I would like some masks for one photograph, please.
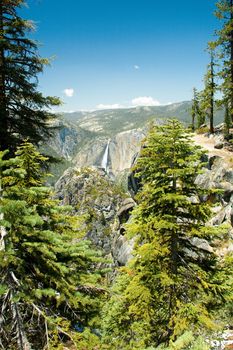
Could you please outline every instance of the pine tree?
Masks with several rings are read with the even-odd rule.
[[[122,269],[113,290],[112,298],[106,308],[104,333],[106,344],[110,343],[110,349],[143,349],[149,346],[156,346],[174,341],[187,330],[191,330],[197,335],[205,329],[214,329],[216,325],[212,316],[214,311],[224,301],[224,293],[228,290],[224,283],[224,278],[221,274],[219,262],[211,247],[207,242],[216,233],[214,229],[205,225],[210,215],[210,208],[208,204],[201,201],[204,192],[196,186],[195,181],[196,175],[200,172],[203,165],[200,161],[202,153],[198,147],[193,145],[189,136],[178,121],[173,120],[162,126],[155,127],[151,130],[139,157],[136,167],[143,186],[137,197],[138,205],[133,212],[133,217],[127,229],[128,235],[136,238],[136,245],[134,249],[134,257],[126,267]],[[203,247],[202,243],[207,244],[208,249]]]
[[[51,197],[51,190],[42,184],[41,165],[45,160],[30,142],[26,142],[18,148],[15,158],[4,160],[5,152],[1,152],[0,165],[0,179],[1,185],[0,208],[1,218],[0,222],[1,230],[4,234],[1,238],[0,265],[0,345],[5,349],[17,349],[21,350],[30,349],[59,349],[63,339],[70,340],[77,345],[79,349],[87,349],[86,339],[91,339],[94,343],[99,340],[90,330],[91,325],[95,328],[101,300],[106,292],[100,286],[102,271],[96,267],[102,262],[102,258],[90,247],[90,243],[83,239],[84,233],[80,228],[82,224],[81,219],[72,216],[69,207],[63,207]],[[84,333],[73,332],[75,325],[80,330]]]
[[[210,62],[207,68],[207,70],[206,74],[204,78],[204,89],[201,93],[201,97],[200,108],[203,112],[202,111],[203,115],[208,115],[210,127],[210,133],[214,133],[214,102],[215,104],[214,97],[217,86],[215,82],[215,72],[214,67],[215,69],[214,54],[213,50],[210,45],[209,49],[210,55]]]
[[[51,135],[52,128],[49,128],[49,120],[54,118],[54,114],[50,112],[50,107],[60,103],[59,99],[54,97],[44,97],[37,89],[38,82],[37,75],[43,71],[43,67],[49,63],[49,60],[40,57],[37,50],[37,43],[27,37],[28,32],[32,31],[34,27],[32,22],[22,19],[18,14],[17,10],[26,3],[22,0],[0,0],[0,150],[10,149],[11,153],[24,138],[29,137],[31,142],[37,144]]]
[[[217,51],[220,64],[220,69],[218,75],[221,81],[220,88],[223,95],[223,101],[222,99],[223,106],[228,105],[231,122],[233,121],[233,0],[221,0],[216,3],[217,9],[215,14],[217,18],[223,22],[221,30],[216,31],[217,37],[216,41],[212,43]]]
[[[192,130],[194,131],[196,127],[196,125],[198,129],[205,121],[205,116],[200,107],[200,94],[195,87],[194,89],[193,87],[193,92],[192,107],[191,111],[192,121]]]

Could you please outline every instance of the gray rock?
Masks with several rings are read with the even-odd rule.
[[[112,254],[114,258],[114,259],[120,266],[124,266],[132,257],[132,253],[134,245],[134,239],[129,240],[124,236],[118,235],[120,236],[115,237],[112,247]]]
[[[221,132],[223,132],[225,129],[225,123],[222,123],[215,126],[215,131],[216,133]]]
[[[218,149],[222,149],[224,146],[225,145],[221,142],[219,142],[215,144],[214,147],[214,148]]]
[[[102,169],[92,167],[83,169],[75,168],[70,168],[66,170],[55,186],[56,198],[61,199],[63,204],[72,205],[74,210],[79,215],[86,214],[86,227],[82,228],[87,231],[86,238],[91,240],[97,248],[103,249],[105,255],[112,256],[115,265],[124,265],[130,259],[133,246],[133,241],[128,242],[127,238],[122,235],[124,231],[123,226],[121,230],[121,220],[125,222],[128,220],[130,212],[136,204],[131,197],[125,198],[114,185],[114,184]]]
[[[197,237],[193,237],[195,238],[190,238],[189,240],[191,244],[197,248],[207,252],[212,253],[213,251],[213,249],[205,239],[201,239]]]
[[[140,149],[141,145],[141,140],[144,138],[145,134],[141,129],[134,129],[132,130],[126,131],[116,134],[113,138],[109,139],[103,138],[96,138],[92,140],[83,147],[76,155],[73,160],[77,167],[92,166],[101,167],[103,158],[106,150],[106,146],[109,145],[107,161],[106,167],[108,170],[109,174],[115,177],[119,175],[122,172],[131,167],[134,156]]]
[[[119,218],[121,224],[125,222],[129,219],[130,213],[135,206],[136,205],[135,201],[131,198],[127,198],[123,201],[122,205],[118,211],[117,214]]]

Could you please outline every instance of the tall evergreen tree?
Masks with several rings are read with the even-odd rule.
[[[32,22],[22,19],[18,14],[17,10],[25,4],[24,0],[0,0],[0,150],[9,149],[10,151],[15,150],[16,147],[24,138],[29,137],[31,142],[36,144],[51,135],[51,129],[49,128],[48,121],[55,116],[49,111],[51,106],[60,104],[59,99],[54,97],[44,97],[37,89],[37,75],[43,71],[43,66],[49,63],[48,59],[41,58],[38,53],[36,42],[28,38],[27,35],[34,27]]]
[[[194,89],[193,87],[193,95],[191,112],[192,122],[192,130],[194,131],[196,127],[196,125],[198,129],[205,121],[205,116],[202,111],[200,107],[200,94],[195,87]]]
[[[199,161],[202,153],[198,147],[193,145],[189,137],[178,121],[172,120],[165,125],[153,128],[148,137],[138,159],[137,170],[143,186],[137,197],[138,205],[134,211],[132,220],[127,229],[128,235],[136,238],[136,245],[134,251],[134,257],[127,267],[123,268],[114,288],[112,297],[107,307],[105,322],[105,337],[106,343],[110,342],[110,349],[143,349],[149,346],[157,346],[175,339],[187,330],[193,330],[194,334],[198,334],[205,329],[214,329],[216,325],[212,316],[215,309],[224,301],[224,293],[228,290],[219,269],[221,265],[211,247],[207,242],[214,234],[214,229],[205,225],[210,215],[210,208],[207,203],[203,203],[200,199],[204,191],[196,186],[195,179],[203,164]]]
[[[38,153],[32,144],[26,142],[17,150],[17,158],[4,160],[4,152],[1,152],[0,165],[0,177],[1,187],[0,208],[1,218],[0,222],[1,230],[4,234],[1,238],[0,265],[0,348],[26,350],[33,349],[60,349],[61,339],[72,340],[79,349],[86,349],[85,340],[95,338],[90,331],[90,324],[93,328],[104,291],[99,284],[101,280],[101,271],[95,267],[103,260],[98,253],[92,250],[88,241],[82,239],[84,233],[80,230],[81,222],[70,214],[70,208],[60,206],[58,202],[51,198],[51,190],[42,185],[41,164],[46,159]],[[76,333],[72,329],[75,325],[85,333]],[[90,343],[88,348],[92,349]]]
[[[216,32],[217,36],[217,40],[213,43],[218,52],[218,54],[220,65],[220,69],[218,74],[221,80],[220,89],[223,95],[223,106],[228,105],[231,122],[233,122],[233,0],[219,0],[216,5],[217,6],[216,15],[217,18],[222,21],[223,24],[221,29]]]
[[[207,68],[207,70],[206,74],[204,78],[204,89],[201,93],[201,97],[200,108],[203,112],[202,113],[207,115],[209,119],[210,131],[210,133],[214,133],[214,102],[215,104],[214,97],[217,86],[215,82],[215,72],[214,67],[215,69],[214,54],[213,50],[210,46],[209,48],[210,56],[210,62]]]

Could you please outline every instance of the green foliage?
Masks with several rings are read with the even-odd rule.
[[[202,115],[207,115],[209,119],[210,128],[209,128],[211,133],[215,132],[214,131],[214,106],[215,102],[214,97],[217,89],[217,85],[215,82],[215,78],[216,76],[215,71],[214,52],[210,45],[209,49],[210,57],[210,62],[207,68],[207,71],[204,78],[204,89],[200,94],[200,108],[202,112]]]
[[[11,151],[15,149],[24,138],[29,137],[30,141],[37,144],[45,139],[52,134],[52,129],[47,123],[56,116],[50,110],[51,106],[56,106],[60,104],[60,100],[56,97],[44,97],[37,89],[38,81],[37,77],[43,70],[44,66],[49,64],[49,60],[39,56],[36,42],[26,36],[35,29],[32,22],[21,18],[17,11],[26,3],[22,0],[13,1],[9,0],[2,0],[0,3],[0,100],[0,150],[8,149]]]
[[[156,348],[150,348],[144,350],[210,350],[211,348],[209,344],[201,337],[200,336],[195,339],[193,335],[192,331],[187,331],[183,334],[174,342],[171,341],[169,347],[162,345]]]
[[[226,102],[225,111],[224,119],[225,129],[225,136],[226,138],[229,134],[229,130],[231,126],[232,122],[231,124],[231,117],[230,117],[228,104]]]
[[[101,287],[103,274],[99,267],[103,260],[100,255],[90,247],[90,243],[83,239],[85,233],[82,229],[82,218],[72,216],[70,207],[62,207],[57,200],[52,199],[51,189],[43,186],[43,173],[40,165],[46,160],[27,140],[17,150],[15,158],[4,160],[5,152],[1,152],[0,165],[0,226],[1,230],[0,269],[0,306],[1,312],[4,316],[0,321],[0,338],[4,348],[11,349],[19,349],[32,348],[41,349],[45,346],[52,350],[52,344],[62,343],[62,339],[71,341],[77,345],[82,344],[78,349],[85,349],[88,333],[97,340],[97,336],[91,335],[91,328],[98,328],[98,312],[106,292]],[[76,323],[81,323],[85,328],[85,332],[76,334],[73,327]]]
[[[211,47],[216,51],[216,56],[218,59],[218,64],[219,68],[217,73],[219,81],[219,89],[221,92],[223,97],[221,103],[223,106],[228,105],[229,109],[229,113],[231,122],[233,121],[233,29],[233,5],[232,0],[219,0],[216,5],[217,9],[215,13],[216,17],[222,22],[222,28],[216,32],[217,38],[215,41],[210,43]]]
[[[202,110],[200,104],[200,94],[195,87],[193,90],[193,95],[191,112],[192,122],[191,127],[192,125],[192,130],[194,131],[196,127],[198,128],[205,123],[205,115]]]
[[[133,220],[128,224],[127,231],[128,236],[135,239],[134,257],[127,267],[123,268],[112,291],[112,297],[105,311],[104,340],[110,349],[141,349],[151,346],[174,344],[181,348],[185,344],[180,336],[189,330],[193,331],[194,336],[206,330],[212,331],[218,328],[218,323],[215,318],[215,311],[222,306],[227,299],[232,300],[232,292],[226,280],[227,273],[224,269],[224,263],[219,261],[212,249],[202,249],[197,242],[211,242],[213,235],[212,228],[205,225],[211,214],[209,205],[199,200],[206,192],[196,186],[195,181],[196,175],[202,171],[203,164],[200,160],[203,153],[198,147],[194,146],[189,136],[178,121],[170,120],[165,125],[153,127],[148,136],[137,162],[136,168],[137,174],[143,186],[137,197],[138,205],[133,212]],[[222,235],[220,227],[218,234]]]

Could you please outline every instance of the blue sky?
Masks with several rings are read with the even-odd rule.
[[[58,96],[65,102],[61,109],[66,111],[88,109],[146,104],[163,104],[191,99],[193,87],[201,88],[203,76],[208,62],[208,56],[205,50],[207,42],[212,39],[214,31],[219,25],[213,14],[215,7],[215,1],[211,0],[96,0],[28,0],[29,7],[21,12],[25,18],[33,19],[37,25],[37,31],[31,35],[41,43],[40,54],[46,57],[54,57],[51,67],[46,68],[39,81],[39,88],[44,94]]]

